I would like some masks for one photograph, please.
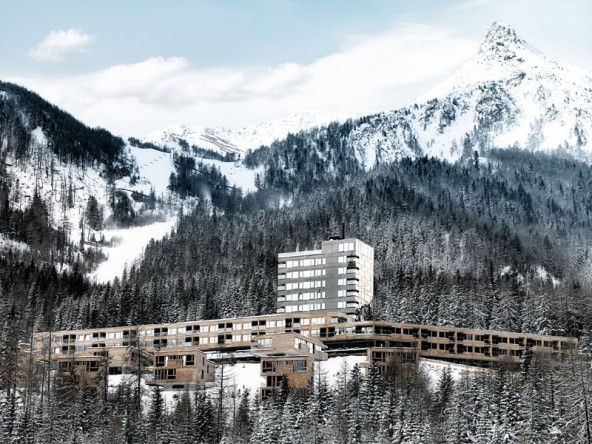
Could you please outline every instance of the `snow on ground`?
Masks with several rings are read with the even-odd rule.
[[[535,267],[535,276],[539,279],[545,281],[549,280],[550,279],[554,287],[560,285],[561,281],[549,273],[543,266],[539,265]]]
[[[130,147],[130,152],[136,159],[139,168],[142,181],[135,187],[147,195],[150,191],[150,185],[154,188],[156,195],[165,194],[169,183],[169,177],[175,170],[171,154],[152,149]],[[240,161],[234,162],[225,162],[209,159],[202,159],[196,156],[196,161],[201,162],[207,165],[212,165],[219,169],[222,174],[226,176],[230,185],[241,188],[244,193],[255,191],[255,177],[258,172],[261,176],[263,172],[263,167],[252,170],[245,167]]]
[[[245,167],[240,161],[234,162],[225,162],[207,159],[197,159],[206,164],[216,166],[222,174],[226,176],[230,185],[235,186],[242,189],[243,194],[256,191],[255,182],[255,178],[258,173],[262,178],[263,176],[264,170],[262,166],[252,170]]]
[[[153,187],[156,195],[160,195],[166,193],[170,175],[174,170],[171,154],[152,149],[147,149],[134,147],[130,147],[130,152],[136,159],[140,172],[141,177],[149,182],[148,184],[139,185],[140,190],[146,194],[150,193],[150,184]]]
[[[0,254],[7,251],[11,249],[13,250],[24,251],[29,250],[29,246],[22,242],[12,240],[5,237],[4,235],[0,234]]]
[[[265,379],[260,376],[260,363],[246,363],[239,362],[232,366],[226,366],[224,370],[225,378],[225,390],[227,401],[230,401],[233,392],[239,396],[245,389],[249,390],[251,397],[258,395],[260,387],[265,386]],[[326,361],[320,361],[320,369],[315,365],[315,376],[319,371],[326,378],[331,386],[335,386],[340,377],[341,372],[345,371],[350,372],[355,364],[359,364],[366,361],[366,355],[352,355],[348,356],[331,357]],[[431,383],[431,388],[435,389],[441,374],[446,367],[450,367],[453,379],[458,382],[464,376],[470,373],[489,370],[480,368],[434,360],[421,359],[419,363],[421,369],[425,371]],[[108,380],[109,391],[113,393],[122,382],[134,384],[135,376],[131,375],[109,375]],[[182,391],[167,387],[162,392],[163,398],[168,409],[172,411]],[[143,404],[147,412],[153,387],[148,385],[142,379],[141,384]],[[218,383],[213,383],[206,390],[209,395],[215,398],[219,392],[219,387]]]
[[[320,368],[321,373],[326,376],[330,385],[335,385],[339,379],[341,373],[345,370],[350,373],[355,364],[359,364],[366,361],[367,356],[365,355],[356,355],[332,357],[325,361],[321,361]],[[318,370],[316,367],[315,372]]]
[[[487,371],[487,369],[442,361],[426,359],[420,359],[419,364],[421,368],[426,374],[430,380],[433,388],[435,388],[439,379],[443,372],[448,366],[451,370],[451,373],[454,380],[457,381],[468,374],[483,371]]]
[[[107,255],[108,259],[100,263],[98,267],[89,277],[99,283],[103,283],[112,280],[117,276],[121,276],[125,267],[131,265],[143,252],[144,248],[151,239],[159,240],[171,231],[176,222],[176,217],[163,222],[159,222],[144,226],[125,229],[119,229],[103,230],[106,242],[110,242],[114,245],[110,247],[102,247],[103,252]]]
[[[237,389],[243,390],[247,387],[252,394],[258,392],[259,388],[265,385],[265,381],[263,377],[260,376],[260,363],[237,363],[231,370],[232,379],[230,383],[235,385]]]

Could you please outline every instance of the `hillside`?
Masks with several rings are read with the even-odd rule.
[[[140,214],[155,208],[157,198],[154,192],[150,198],[151,185],[143,186],[136,162],[127,143],[101,128],[90,129],[70,115],[33,93],[17,85],[1,82],[0,87],[0,236],[4,241],[0,246],[2,254],[9,250],[14,242],[22,242],[21,247],[12,249],[17,256],[69,268],[73,266],[91,267],[102,257],[99,247],[105,226],[130,225],[141,219]]]

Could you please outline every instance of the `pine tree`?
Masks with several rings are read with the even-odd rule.
[[[165,423],[165,406],[161,386],[155,385],[151,390],[150,403],[147,418],[147,428],[149,441],[156,443],[160,443],[162,437],[163,427]]]

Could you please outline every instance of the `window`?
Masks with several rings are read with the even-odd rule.
[[[91,372],[97,372],[99,367],[98,362],[96,361],[88,361],[86,362],[85,363],[85,367],[86,371]]]
[[[338,284],[339,286],[346,285],[346,279],[342,278],[343,279],[338,279]]]
[[[338,257],[338,263],[345,263],[346,261],[346,256],[342,256]]]
[[[354,250],[354,243],[352,242],[349,242],[345,243],[340,243],[339,246],[339,252],[350,251]]]
[[[261,339],[257,340],[257,348],[266,349],[272,348],[272,339],[270,338],[263,338],[265,339]]]
[[[263,361],[262,364],[262,372],[264,373],[275,372],[276,368],[275,367],[275,362],[271,361]]]
[[[166,337],[168,334],[168,328],[164,327],[162,328],[155,328],[154,331],[154,336],[157,337],[161,336],[162,337]]]
[[[346,308],[346,303],[345,301],[342,301],[338,302],[338,308]]]
[[[293,370],[295,373],[300,372],[305,372],[306,370],[306,361],[304,360],[295,360],[297,361],[293,361]]]
[[[338,270],[338,274],[346,274],[346,267],[340,267]]]

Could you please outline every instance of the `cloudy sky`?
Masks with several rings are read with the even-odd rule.
[[[193,125],[239,127],[308,110],[346,111],[360,114],[392,109],[404,105],[450,75],[460,64],[474,56],[487,27],[495,20],[511,24],[522,38],[551,58],[592,70],[592,0],[406,0],[178,0],[172,1],[132,0],[104,0],[97,2],[74,0],[24,0],[14,1],[0,0],[0,79],[27,86],[91,126],[102,126],[119,135],[140,137],[177,122]]]

